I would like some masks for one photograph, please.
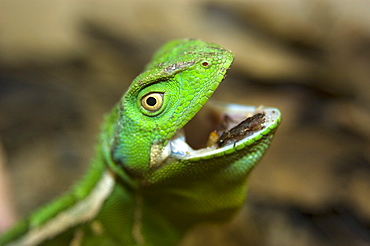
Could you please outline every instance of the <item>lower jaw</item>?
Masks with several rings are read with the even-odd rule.
[[[211,155],[216,155],[220,153],[252,139],[257,138],[267,129],[280,121],[280,113],[278,109],[269,107],[257,106],[247,106],[235,104],[231,104],[214,101],[209,101],[202,110],[198,113],[194,119],[189,122],[186,126],[175,134],[171,139],[169,143],[171,150],[170,157],[176,159],[183,159],[202,158]],[[219,148],[216,143],[206,147],[211,132],[218,129],[220,124],[224,121],[225,116],[229,117],[233,123],[229,124],[227,128],[229,129],[245,119],[259,112],[265,112],[265,121],[262,126],[261,130],[251,132],[242,138],[236,141]],[[187,132],[186,139],[184,132]]]

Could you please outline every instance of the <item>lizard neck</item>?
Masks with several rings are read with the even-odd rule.
[[[170,217],[169,219],[163,211],[158,211],[156,205],[151,203],[151,201],[146,199],[142,188],[131,189],[117,181],[111,194],[106,200],[99,213],[90,223],[91,231],[96,234],[95,242],[101,236],[117,242],[123,243],[125,245],[148,245],[149,242],[152,246],[169,245],[175,245],[184,233],[185,229],[174,225]],[[90,234],[88,238],[92,238]]]

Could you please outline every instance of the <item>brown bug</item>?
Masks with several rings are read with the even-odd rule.
[[[227,131],[224,131],[218,139],[217,144],[219,148],[224,146],[229,142],[234,142],[234,143],[239,140],[243,137],[252,132],[255,131],[262,129],[263,127],[262,125],[265,121],[264,116],[265,118],[265,114],[263,111],[262,113],[258,113],[252,116],[247,118],[234,127]]]

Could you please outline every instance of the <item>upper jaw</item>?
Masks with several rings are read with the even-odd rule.
[[[223,130],[228,130],[247,118],[259,113],[264,113],[263,120],[258,128],[247,132],[247,134],[240,135],[238,138],[232,139],[220,148],[216,141],[212,144],[210,146],[198,149],[194,149],[187,144],[183,128],[178,131],[168,142],[165,146],[156,145],[152,145],[150,159],[151,159],[150,166],[156,166],[158,167],[165,163],[170,164],[171,160],[205,159],[224,154],[225,153],[231,153],[239,149],[241,149],[266,135],[277,127],[281,120],[281,114],[279,110],[271,107],[255,106],[247,106],[235,104],[231,104],[216,102],[212,101],[209,105],[221,123],[226,116],[232,119],[233,123],[228,124],[227,129]]]

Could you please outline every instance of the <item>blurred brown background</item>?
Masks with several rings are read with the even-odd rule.
[[[283,122],[268,153],[251,175],[248,199],[242,211],[229,226],[198,227],[183,242],[183,246],[202,245],[370,245],[370,0],[280,0],[253,0],[105,1],[51,1],[1,0],[0,5],[0,136],[7,158],[7,167],[18,213],[23,216],[63,192],[84,174],[94,150],[94,145],[103,115],[113,106],[159,46],[171,39],[190,37],[217,43],[233,51],[237,56],[225,82],[221,85],[214,97],[220,100],[246,104],[278,107],[283,112]]]

